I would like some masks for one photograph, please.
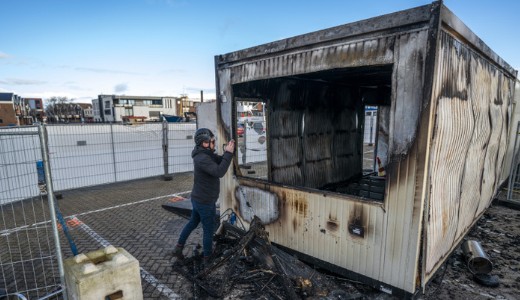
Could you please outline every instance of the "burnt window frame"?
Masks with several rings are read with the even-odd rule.
[[[264,112],[265,128],[269,129],[268,120],[265,114],[267,114],[265,107],[269,102],[269,98],[255,97],[238,97],[232,96],[232,136],[236,143],[236,150],[234,153],[234,157],[237,163],[233,168],[235,176],[251,180],[259,180],[263,182],[276,183],[269,179],[270,173],[269,160],[270,162],[269,151],[270,147],[268,134],[265,130],[266,156],[266,166],[267,170],[266,179],[253,176],[245,176],[242,172],[242,170],[247,170],[251,167],[241,167],[239,159],[239,151],[241,151],[239,147],[239,137],[237,132],[238,128],[238,117],[237,102],[251,102],[264,103]],[[244,124],[244,132],[243,136],[245,137],[247,133],[248,128],[248,124]]]

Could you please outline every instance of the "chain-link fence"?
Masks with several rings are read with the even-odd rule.
[[[160,205],[180,197],[188,197],[191,187],[193,136],[197,124],[189,123],[158,123],[156,124],[128,125],[115,124],[63,125],[0,129],[0,288],[0,299],[2,293],[35,299],[61,298],[63,287],[61,257],[72,257],[77,251],[83,253],[99,249],[110,244],[119,247],[123,247],[140,261],[143,290],[145,298],[174,298],[178,296],[173,290],[182,290],[183,280],[174,276],[164,265],[168,265],[165,253],[172,247],[184,220],[162,209]],[[41,145],[43,136],[39,132],[47,131],[45,146],[49,158],[45,161]],[[54,193],[60,198],[54,202],[56,209],[51,208],[48,198],[54,199]],[[60,223],[53,232],[52,220],[57,219]],[[163,179],[173,176],[174,182]],[[48,178],[46,186],[43,176]]]
[[[196,125],[192,123],[182,124],[169,124],[165,126],[158,124],[127,125],[113,124],[87,125],[58,125],[48,126],[49,136],[49,151],[51,158],[51,166],[56,190],[66,190],[76,188],[138,179],[178,172],[191,171],[192,165],[190,153],[193,145],[192,137]]]
[[[61,283],[59,267],[60,253],[56,246],[55,233],[51,227],[51,211],[49,210],[47,190],[43,180],[44,161],[42,156],[41,139],[43,133],[39,132],[37,127],[0,129],[0,169],[1,177],[0,202],[0,291],[13,297],[17,295],[21,298],[26,297],[31,299],[46,297],[55,294],[61,290]]]
[[[265,122],[253,122],[250,124],[245,124],[244,129],[238,135],[237,147],[238,155],[238,162],[242,169],[243,175],[250,177],[267,179],[267,142],[266,138],[267,134],[267,130]]]

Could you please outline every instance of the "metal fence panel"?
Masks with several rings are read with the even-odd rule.
[[[61,288],[58,268],[57,257],[50,220],[50,215],[47,204],[47,199],[40,191],[38,185],[37,162],[41,162],[41,151],[37,128],[33,127],[21,128],[0,129],[0,171],[1,175],[0,196],[0,289],[4,289],[10,294],[20,293],[30,299],[43,297],[52,294]]]
[[[49,146],[49,153],[51,160],[51,167],[55,191],[64,190],[81,187],[90,186],[114,182],[114,156],[112,152],[112,142],[111,125],[105,124],[100,125],[56,125],[48,126]]]
[[[164,166],[162,150],[162,124],[155,124],[128,125],[114,124],[62,125],[48,126],[49,138],[49,148],[54,188],[58,191],[157,176],[164,174]],[[196,129],[196,124],[190,123],[168,123],[169,161],[169,173],[192,171],[191,151],[193,147],[192,135]]]
[[[194,145],[193,137],[196,130],[196,123],[168,123],[168,132],[169,164],[169,173],[178,173],[190,171],[193,171],[193,164],[191,155]]]
[[[163,166],[162,143],[162,126],[159,122],[158,124],[149,124],[126,126],[112,125],[114,139],[114,155],[116,164],[115,167],[116,181],[124,181],[160,175],[164,173]]]
[[[238,157],[238,161],[243,164],[265,162],[267,161],[267,152],[266,129],[257,129],[247,126],[246,127],[243,136],[239,138]]]
[[[59,200],[65,224],[74,221],[69,229],[81,252],[91,251],[103,246],[95,242],[98,236],[110,237],[108,242],[132,248],[136,240],[130,236],[137,233],[133,223],[141,220],[128,220],[127,206],[134,208],[150,205],[146,209],[162,209],[156,205],[169,201],[171,196],[188,194],[190,174],[180,174],[175,179],[177,194],[172,192],[172,182],[160,181],[153,177],[169,173],[192,171],[193,167],[191,155],[196,124],[190,123],[166,124],[167,132],[163,131],[163,123],[138,125],[104,124],[74,124],[46,126],[48,135],[39,135],[38,127],[0,129],[0,289],[5,289],[10,293],[20,293],[31,299],[60,294],[62,288],[60,278],[63,271],[59,263],[61,255],[60,243],[65,257],[73,256],[71,243],[65,239],[63,229],[53,228],[53,218],[44,188],[40,189],[37,165],[42,159],[41,142],[46,143],[48,161],[46,174],[55,191],[63,191],[63,198]],[[167,271],[156,267],[155,259],[162,259],[159,255],[163,248],[154,248],[155,239],[163,239],[170,248],[171,222],[167,219],[156,219],[154,215],[149,215],[145,223],[161,223],[161,228],[152,241],[140,239],[132,254],[139,259],[151,258],[148,252],[153,252],[153,264],[144,264],[147,270],[153,270],[153,276],[142,269],[143,287],[146,295],[154,295],[164,289],[164,284],[156,284],[157,277],[167,283],[171,275]],[[105,226],[105,211],[110,215],[109,226]],[[141,178],[145,180],[128,183],[123,182]],[[53,235],[62,239],[55,243]],[[77,221],[78,212],[82,216],[81,221]],[[180,217],[172,222],[184,222]],[[137,212],[138,216],[143,218],[143,212]],[[83,231],[88,226],[93,230]],[[167,141],[169,147],[163,147]],[[110,222],[114,217],[118,221]],[[145,253],[139,249],[148,249]]]
[[[8,129],[2,129],[0,139],[0,174],[1,178],[0,187],[0,204],[15,201],[32,197],[39,195],[39,191],[37,185],[37,178],[35,166],[35,161],[41,159],[41,155],[39,141],[36,127],[24,127],[26,128]],[[23,135],[21,134],[32,133],[32,135]]]

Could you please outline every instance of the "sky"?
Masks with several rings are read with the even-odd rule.
[[[186,93],[189,97],[199,98],[202,89],[205,99],[215,99],[215,77],[214,56],[231,52],[294,36],[431,3],[433,1],[405,0],[341,0],[287,1],[189,0],[1,0],[0,5],[0,92],[15,93],[24,98],[34,97],[46,99],[55,96],[72,98],[76,102],[88,103],[100,94],[110,94],[140,96],[179,96]],[[517,30],[520,7],[520,0],[445,0],[444,4],[492,49],[516,70],[520,69],[520,35]]]

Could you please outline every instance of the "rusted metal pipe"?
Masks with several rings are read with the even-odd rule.
[[[467,262],[467,265],[470,271],[474,274],[487,274],[491,272],[493,267],[492,263],[482,248],[479,242],[474,240],[466,240],[462,245],[462,249]]]

